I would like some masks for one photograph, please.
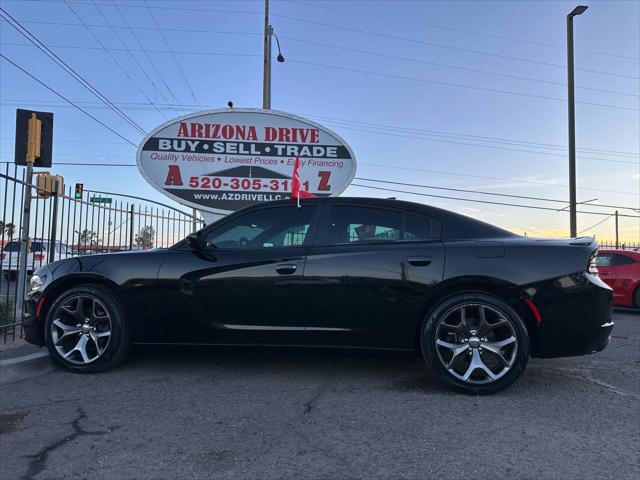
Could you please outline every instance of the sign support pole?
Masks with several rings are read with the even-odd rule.
[[[32,198],[31,187],[33,175],[33,162],[27,162],[26,183],[24,187],[24,201],[21,230],[20,249],[18,279],[16,297],[18,304],[18,308],[22,311],[25,293],[28,249],[30,214],[30,207]]]
[[[29,237],[30,213],[32,194],[31,190],[33,178],[33,165],[37,157],[40,157],[41,139],[41,121],[37,119],[36,114],[32,112],[28,128],[28,142],[26,160],[27,167],[26,176],[26,184],[24,187],[24,200],[21,230],[21,237],[18,278],[16,297],[20,311],[22,311],[24,305],[27,269],[27,261]]]
[[[48,260],[50,264],[55,261],[57,234],[58,207],[58,195],[59,187],[57,179],[55,185],[55,193],[53,198],[53,202],[51,218],[51,231],[50,235],[49,258]]]

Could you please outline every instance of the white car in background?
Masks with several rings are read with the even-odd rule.
[[[59,260],[68,258],[73,256],[71,249],[65,244],[59,241],[55,241],[55,246],[48,240],[42,239],[34,239],[31,244],[31,248],[27,255],[27,273],[31,274],[40,267],[48,263],[50,255],[50,248],[55,247],[54,260]],[[6,243],[0,252],[1,267],[4,275],[8,278],[17,273],[19,268],[20,248],[20,241],[13,240]]]

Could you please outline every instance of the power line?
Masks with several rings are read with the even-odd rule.
[[[498,196],[502,197],[541,201],[556,203],[568,204],[569,202],[565,200],[553,199],[542,197],[499,193],[449,187],[443,187],[437,186],[394,181],[368,178],[364,177],[354,177],[356,180],[396,185],[441,190],[452,191],[462,193],[473,193],[483,195]],[[600,204],[589,202],[589,206],[594,206],[610,208],[626,209],[640,212],[640,208],[636,208],[623,206],[614,205]]]
[[[129,80],[138,90],[150,104],[154,106],[155,110],[166,120],[166,115],[161,110],[156,107],[154,103],[140,86],[131,76],[129,73],[115,57],[105,46],[99,38],[85,23],[80,16],[67,0],[64,2],[74,15],[101,47],[104,51],[118,67]]]
[[[108,106],[142,134],[146,134],[145,130],[140,126],[130,117],[111,102],[98,90],[94,87],[63,60],[52,51],[43,43],[2,8],[0,6],[0,15],[15,29],[28,40],[44,53],[59,66],[75,79],[79,83]]]
[[[447,175],[481,179],[496,180],[506,182],[510,182],[531,184],[562,188],[568,188],[568,185],[513,178],[488,176],[468,174],[429,169],[409,167],[405,167],[394,165],[388,165],[365,162],[358,162],[360,164],[397,170],[417,171],[421,172],[434,173],[440,175]],[[582,187],[578,187],[578,190],[580,190],[624,194],[636,197],[638,193],[625,191],[601,189]]]
[[[558,212],[557,208],[527,205],[481,200],[447,196],[418,192],[414,192],[403,190],[372,186],[360,184],[352,183],[351,186],[355,186],[365,188],[377,190],[421,196],[454,200],[496,205],[516,207],[550,211]],[[577,213],[595,215],[611,215],[606,213],[589,211],[579,211]],[[636,218],[640,218],[639,216],[623,214],[619,214],[620,217]]]
[[[158,10],[171,10],[187,12],[188,11],[200,13],[206,12],[213,13],[245,14],[252,15],[263,15],[262,11],[248,11],[221,9],[190,8],[186,7],[170,7],[154,5],[150,8]],[[430,24],[422,24],[422,26],[428,26],[432,28],[437,28],[447,30],[476,35],[488,36],[503,40],[508,40],[534,44],[542,46],[549,46],[565,48],[563,45],[547,44],[540,42],[517,39],[510,37],[505,37],[494,35],[447,27],[438,26]],[[580,49],[583,51],[600,55],[605,55],[633,60],[638,60],[638,57],[630,57],[590,50]],[[311,22],[304,19],[293,17],[288,18],[292,20]],[[399,21],[398,19],[393,18],[381,17],[381,19]],[[134,8],[143,8],[136,5],[127,5],[127,7]],[[322,24],[336,28],[343,28],[345,27]],[[317,8],[332,8],[338,10],[334,7],[329,7],[323,6]],[[271,13],[272,16],[278,16],[283,17],[285,16]],[[356,12],[344,10],[345,13],[354,13]],[[595,73],[610,74],[607,72],[597,72]],[[377,32],[370,32],[366,31],[365,33],[373,34]],[[554,66],[561,66],[559,65],[551,64]],[[321,23],[319,22],[312,22],[313,23]],[[566,66],[561,67],[566,68]]]
[[[282,35],[281,37],[291,41],[357,53],[403,61],[423,64],[484,74],[540,83],[545,84],[561,86],[566,86],[566,83],[509,74],[501,72],[497,72],[427,61],[408,57],[404,57],[393,54],[386,54],[379,52],[348,47]],[[184,29],[134,26],[139,30],[150,30],[157,31],[161,33],[169,31],[184,33],[226,34],[245,35],[263,35],[263,33],[257,32],[248,32],[226,31],[199,29]],[[576,85],[576,88],[599,92],[625,96],[639,97],[639,95],[631,93],[592,87]],[[29,21],[24,23],[69,26],[79,26],[78,24],[66,22],[36,21]],[[87,24],[91,27],[105,27],[104,25],[94,24]],[[171,49],[166,51],[158,51],[165,53],[171,53]],[[112,26],[112,28],[127,28],[120,26]]]
[[[578,235],[583,233],[594,228],[595,228],[611,218],[615,216],[615,214],[612,214],[607,217],[593,225],[579,232],[578,231]]]
[[[539,99],[551,100],[566,103],[566,98],[553,97],[499,89],[489,88],[450,82],[439,81],[427,79],[394,74],[347,67],[293,59],[288,56],[287,62],[297,63],[301,64],[333,69],[336,69],[375,76],[415,81],[437,85],[469,89],[493,93],[521,96]],[[615,105],[581,101],[574,102],[580,104],[632,111],[640,111],[640,109]]]
[[[163,40],[166,46],[170,53],[172,58],[178,69],[183,79],[191,94],[194,101],[197,105],[200,105],[198,98],[197,98],[191,85],[184,73],[184,72],[171,48],[171,47],[164,33],[163,29],[161,29],[152,11],[149,7],[147,0],[144,0],[144,3],[154,23],[158,29]]]
[[[566,49],[565,45],[542,42],[486,33],[455,28],[421,22],[404,18],[391,17],[356,11],[333,7],[329,7],[323,4],[322,6],[297,0],[296,3],[310,6],[314,8],[329,10],[380,19],[386,22],[390,21],[399,22],[435,29],[491,38],[499,40],[505,40],[533,45],[557,48]],[[587,49],[576,49],[576,51],[581,51],[596,55],[606,56],[637,61],[639,57],[628,56],[615,54]],[[289,0],[283,0],[289,3],[294,3]]]
[[[314,115],[308,115],[309,117],[322,119],[325,123],[332,124],[355,131],[377,135],[381,135],[460,145],[526,153],[564,158],[564,154],[517,148],[504,147],[499,145],[529,146],[533,148],[557,150],[567,150],[563,147],[532,142],[510,141],[496,141],[491,139],[496,137],[467,136],[463,134],[433,133],[417,129],[389,126],[387,125],[383,128],[398,130],[390,132],[380,131],[383,126],[352,120],[332,119],[334,118]],[[579,155],[580,159],[622,164],[636,165],[638,162]],[[608,151],[600,149],[584,149],[585,151],[594,150],[593,154],[600,154],[604,152],[609,155],[636,158],[636,154],[629,152]],[[124,105],[143,105],[137,109],[146,109],[143,104],[121,102],[121,107],[127,109],[136,109]],[[184,104],[184,108],[171,107],[180,111],[188,111],[192,106]],[[34,105],[33,101],[17,101],[17,105],[28,102]],[[50,101],[38,100],[35,104],[40,102],[50,104]],[[470,141],[482,142],[489,144],[470,143]],[[5,101],[4,105],[9,105],[11,101]],[[405,132],[418,132],[414,134],[405,134]],[[450,139],[460,139],[469,141],[459,141]],[[445,138],[430,138],[430,136],[441,137]],[[155,105],[159,108],[166,107]]]
[[[111,0],[113,5],[123,20],[127,28],[133,37],[136,41],[146,58],[164,85],[167,90],[169,94],[172,98],[174,103],[178,103],[177,98],[160,72],[148,54],[137,35],[135,31],[131,26],[128,21],[125,15],[123,14],[115,0]]]
[[[564,145],[530,141],[500,137],[474,135],[463,133],[439,130],[421,129],[383,123],[365,122],[353,119],[348,119],[312,114],[306,114],[307,117],[340,125],[344,124],[353,126],[371,128],[376,131],[381,129],[398,131],[407,133],[457,139],[512,146],[522,146],[526,148],[531,148],[553,150],[566,152],[568,148]],[[581,152],[599,155],[603,154],[631,158],[640,158],[640,154],[636,153],[617,150],[583,147],[576,150]],[[28,99],[5,99],[4,104],[7,105],[11,102],[22,103],[48,104],[55,103],[56,101],[41,99],[36,100]],[[156,104],[157,108],[186,111],[198,106],[192,104],[167,105]],[[116,102],[123,108],[133,108],[137,105],[144,109],[152,105],[138,102]],[[80,101],[75,102],[90,107],[101,104],[95,102]],[[595,157],[582,157],[596,159]]]
[[[418,184],[360,177],[355,177],[355,179],[360,181],[375,182],[387,184],[431,189],[485,195],[504,197],[511,198],[567,204],[568,202],[562,200],[531,196],[507,194],[449,187],[443,187],[431,185]],[[137,167],[137,164],[117,163],[97,163],[75,162],[56,162],[57,165],[88,166],[113,167]],[[557,208],[540,207],[528,205],[509,204],[492,202],[485,202],[481,200],[471,200],[483,203],[490,203],[499,205],[518,206],[530,208],[541,208],[549,210],[558,211]],[[623,209],[638,211],[640,210],[632,207],[593,203],[587,205],[597,207]],[[352,185],[359,186],[366,188],[375,188],[384,190],[383,188],[353,183]],[[470,199],[462,199],[455,197],[448,197],[436,196],[442,198],[457,199],[471,201]],[[405,192],[407,193],[430,196],[430,195],[414,192]],[[10,162],[0,162],[1,163],[12,163]],[[595,214],[599,212],[589,212]]]
[[[421,136],[403,134],[395,132],[391,133],[377,131],[368,129],[352,127],[338,124],[340,126],[347,129],[377,135],[381,135],[414,139],[435,142],[462,145],[501,150],[550,156],[565,157],[565,155],[558,153],[535,151],[490,145],[486,145],[463,142],[450,140],[446,140]],[[581,155],[579,158],[611,163],[637,165],[638,162],[590,157]],[[332,121],[328,121],[327,123],[332,123]]]
[[[353,68],[330,64],[325,64],[294,59],[288,56],[287,61],[291,63],[296,63],[324,68],[340,70],[369,75],[404,80],[414,81],[443,86],[468,89],[490,93],[520,96],[532,98],[549,100],[566,103],[566,98],[532,94],[508,90],[490,88],[471,85],[440,81],[388,73]],[[250,54],[222,53],[202,51],[195,51],[157,50],[156,53],[171,53],[175,54],[217,56],[221,55],[236,56],[245,56],[256,57],[261,55]],[[628,107],[594,102],[576,101],[575,104],[581,104],[630,111],[640,111],[638,108]],[[91,48],[89,47],[83,47],[63,45],[52,45],[52,47],[61,48]],[[6,45],[11,43],[3,42]]]
[[[281,38],[291,41],[303,43],[362,54],[397,60],[453,69],[502,77],[539,83],[566,87],[566,83],[509,74],[459,66],[434,62],[413,58],[399,56],[395,54],[384,54],[384,53],[336,45],[282,35]],[[640,97],[640,95],[629,93],[605,89],[575,85],[576,88],[599,92],[632,97]]]
[[[55,90],[27,71],[7,57],[4,54],[0,53],[0,57],[7,61],[21,71],[46,88],[53,93],[67,102],[86,115],[91,118],[104,127],[128,143],[133,146],[137,146],[137,145],[110,127],[73,102]]]
[[[394,125],[366,122],[350,119],[346,119],[310,114],[306,116],[320,119],[377,128],[377,127],[423,134],[431,134],[439,136],[468,139],[475,141],[483,141],[509,145],[524,146],[536,148],[543,148],[567,151],[568,147],[564,145],[552,144],[546,143],[496,137],[473,135],[456,132],[451,132],[438,130],[420,129]],[[591,152],[595,154],[599,152],[619,156],[627,156],[633,158],[640,158],[640,153],[629,152],[606,149],[600,149],[583,147],[576,150],[582,152]]]
[[[500,54],[478,50],[459,47],[420,40],[389,34],[366,30],[345,26],[330,24],[286,15],[271,13],[272,16],[300,22],[322,26],[340,30],[350,31],[379,37],[441,48],[487,56],[549,66],[566,69],[566,65],[557,64],[549,62],[540,61],[526,58]],[[638,80],[640,77],[633,76],[622,74],[576,67],[575,70],[577,70],[609,76]]]
[[[110,29],[119,41],[123,48],[129,55],[134,62],[152,86],[157,94],[159,94],[166,103],[171,103],[169,99],[165,95],[158,87],[153,80],[142,66],[137,58],[128,47],[122,37],[118,32],[112,25],[107,16],[106,16],[95,2],[93,2],[94,7]]]

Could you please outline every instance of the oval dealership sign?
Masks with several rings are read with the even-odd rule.
[[[290,198],[292,173],[296,156],[300,156],[301,164],[299,171],[301,188],[317,196],[335,196],[343,192],[355,176],[356,162],[352,150],[337,134],[312,121],[286,113],[268,110],[235,108],[198,112],[173,119],[157,128],[143,139],[137,151],[137,165],[144,178],[155,188],[180,203],[202,210],[220,214],[225,214],[254,203]]]

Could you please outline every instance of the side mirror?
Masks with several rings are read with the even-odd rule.
[[[186,239],[189,244],[193,249],[197,251],[201,250],[203,246],[201,238],[198,232],[194,232],[187,235]]]

